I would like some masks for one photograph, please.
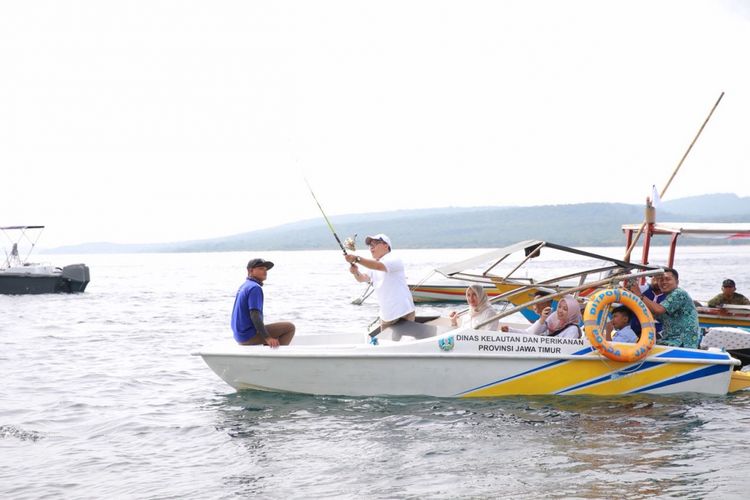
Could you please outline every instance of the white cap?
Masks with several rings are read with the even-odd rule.
[[[392,251],[392,247],[390,238],[386,235],[382,233],[378,233],[378,234],[370,236],[365,237],[365,244],[368,245],[370,244],[372,240],[380,240],[386,243]]]

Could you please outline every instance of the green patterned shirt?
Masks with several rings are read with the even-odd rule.
[[[701,336],[697,312],[692,299],[686,291],[680,288],[676,288],[659,304],[667,310],[664,314],[658,316],[663,325],[663,338],[659,343],[663,345],[692,348],[698,348]]]

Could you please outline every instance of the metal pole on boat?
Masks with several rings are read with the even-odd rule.
[[[662,200],[666,192],[672,181],[678,172],[686,158],[707,124],[724,95],[723,90],[692,141],[667,182],[659,195]],[[638,241],[639,238],[647,224],[645,219],[627,250],[623,260],[629,262],[631,254]]]
[[[347,256],[347,252],[331,223],[324,211],[313,191],[307,179],[305,177],[304,179],[313,198],[321,212],[330,230],[335,238],[343,253]]]

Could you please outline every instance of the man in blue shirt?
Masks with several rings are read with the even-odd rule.
[[[280,345],[289,345],[295,333],[295,326],[290,322],[278,322],[265,325],[263,319],[263,307],[264,297],[262,287],[268,272],[274,265],[273,263],[259,258],[249,260],[247,267],[248,276],[237,292],[233,308],[231,323],[235,341],[243,345],[255,345],[264,344],[274,348]]]
[[[649,284],[644,287],[641,287],[641,292],[643,297],[647,298],[656,303],[660,303],[667,297],[661,290],[659,285],[661,277],[661,275],[653,275]],[[630,326],[637,336],[640,337],[641,329],[641,323],[635,315],[631,314]],[[661,322],[658,318],[654,317],[654,323],[657,341],[662,338],[662,334],[663,326]]]

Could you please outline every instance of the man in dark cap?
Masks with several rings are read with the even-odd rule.
[[[710,307],[719,307],[723,305],[750,305],[750,300],[742,294],[736,293],[736,286],[734,280],[730,279],[725,279],[722,284],[722,293],[717,295],[708,301],[707,305]]]
[[[268,270],[275,266],[272,262],[257,258],[248,261],[247,268],[248,276],[237,292],[232,313],[231,326],[234,333],[234,339],[241,345],[255,345],[264,344],[274,348],[280,345],[289,345],[295,333],[295,326],[290,322],[281,322],[265,324],[263,320],[263,305],[264,297],[262,287],[267,277]]]

